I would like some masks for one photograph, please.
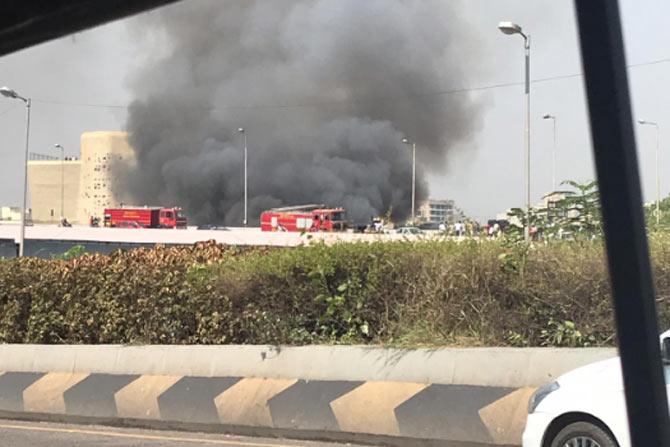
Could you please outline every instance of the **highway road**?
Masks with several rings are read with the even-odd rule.
[[[212,434],[134,429],[105,427],[90,425],[78,425],[4,420],[0,419],[0,447],[103,447],[225,447],[339,447],[343,445],[323,442],[297,441],[278,439],[240,437],[220,434]],[[345,444],[349,447],[353,444]]]
[[[136,229],[114,228],[93,228],[86,226],[77,226],[62,228],[55,225],[35,225],[26,227],[26,239],[37,240],[44,240],[90,242],[106,242],[156,244],[184,244],[188,245],[201,241],[214,240],[220,243],[231,245],[296,246],[312,241],[324,241],[325,243],[388,240],[400,240],[419,237],[397,234],[365,234],[345,232],[319,232],[304,234],[296,232],[263,232],[258,228],[230,228],[226,230],[197,230],[194,226],[184,230],[168,229]],[[0,223],[0,239],[11,240],[19,240],[19,224]]]

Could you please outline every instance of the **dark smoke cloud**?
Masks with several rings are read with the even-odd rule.
[[[161,54],[140,68],[131,82],[137,98],[130,108],[127,127],[138,156],[138,168],[128,179],[129,190],[139,204],[176,204],[184,207],[194,221],[239,224],[243,214],[243,140],[236,128],[244,127],[248,135],[250,222],[257,222],[260,211],[275,206],[310,203],[344,206],[353,220],[365,221],[392,208],[395,219],[408,217],[411,198],[411,152],[400,142],[404,135],[417,140],[420,180],[425,170],[443,170],[449,149],[469,138],[479,122],[480,105],[464,94],[435,97],[424,93],[466,85],[457,70],[461,55],[454,40],[473,39],[445,2],[424,0],[230,0],[194,0],[159,10],[143,18],[134,32]],[[427,197],[427,184],[418,180],[418,197]]]

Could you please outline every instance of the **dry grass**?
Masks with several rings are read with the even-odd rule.
[[[49,261],[33,259],[0,261],[0,342],[65,343],[264,343],[277,344],[356,343],[388,344],[401,347],[470,346],[598,346],[614,344],[613,320],[602,248],[598,242],[576,242],[534,246],[531,250],[501,242],[466,242],[435,241],[322,245],[285,249],[235,250],[209,243],[189,248],[161,248]],[[667,301],[670,294],[670,237],[656,235],[651,241],[662,326],[670,323]]]

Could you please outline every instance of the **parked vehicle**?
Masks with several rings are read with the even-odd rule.
[[[226,231],[229,229],[226,227],[213,224],[202,224],[197,226],[198,231],[199,230],[209,230]]]
[[[430,232],[437,232],[441,231],[441,227],[444,227],[444,224],[439,222],[425,222],[420,224],[418,228],[423,231]]]
[[[117,223],[116,228],[143,228],[140,224],[134,221],[122,221]]]
[[[124,207],[122,208],[113,208],[105,209],[104,214],[104,227],[116,227],[131,228],[187,228],[187,219],[180,208],[140,207]],[[136,226],[129,226],[128,222],[133,222],[137,224]]]
[[[348,227],[346,219],[346,213],[344,208],[328,208],[323,205],[304,205],[292,207],[277,208],[266,211],[261,214],[261,231],[315,232],[320,231],[330,232],[337,231],[345,231]]]
[[[395,230],[397,234],[408,235],[419,235],[424,234],[422,230],[416,227],[400,227]]]
[[[529,400],[528,416],[523,438],[523,447],[630,447],[630,441],[622,375],[619,356],[579,368],[561,376],[557,380],[538,389]],[[666,378],[670,376],[670,330],[661,335],[662,353]]]

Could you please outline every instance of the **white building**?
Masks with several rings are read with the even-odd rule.
[[[418,213],[417,217],[420,222],[442,223],[443,222],[452,222],[454,218],[454,200],[438,199],[428,199],[419,203]]]
[[[0,207],[0,221],[14,221],[18,222],[21,218],[21,207]]]

